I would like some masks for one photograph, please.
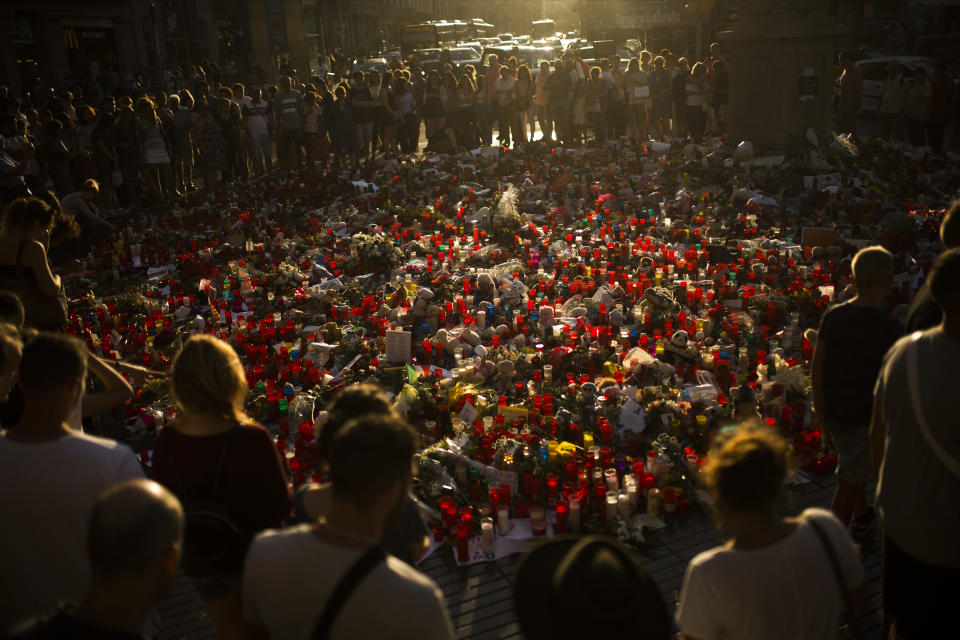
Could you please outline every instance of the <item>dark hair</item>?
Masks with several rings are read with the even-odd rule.
[[[960,312],[960,248],[955,247],[945,251],[938,256],[928,276],[931,296],[940,308],[945,312],[955,313]]]
[[[391,487],[409,478],[411,473],[413,456],[417,448],[417,435],[405,421],[395,415],[370,415],[349,421],[332,440],[330,452],[330,474],[334,495],[362,508],[369,507]]]
[[[141,573],[149,569],[175,544],[182,540],[184,529],[184,517],[182,508],[174,496],[152,481],[141,479],[126,482],[106,490],[94,505],[88,522],[87,545],[92,571],[108,577],[128,573]]]
[[[329,461],[331,444],[336,435],[346,423],[353,419],[370,415],[393,415],[391,403],[389,399],[379,387],[373,384],[366,383],[348,386],[336,396],[328,408],[328,418],[321,429],[317,442],[317,452],[321,460]]]
[[[30,198],[20,198],[12,202],[3,212],[0,230],[4,233],[8,233],[12,230],[28,230],[38,223],[45,228],[50,226],[55,216],[55,209],[39,198],[32,197]]]
[[[740,427],[720,443],[711,454],[706,476],[707,484],[722,507],[735,511],[761,511],[774,505],[780,493],[783,481],[788,469],[788,449],[783,439],[768,428],[744,425]]]
[[[946,248],[951,248],[960,247],[960,200],[955,200],[952,204],[941,222],[940,233],[941,239]]]
[[[54,333],[41,332],[25,345],[20,365],[18,379],[25,392],[39,392],[45,390],[58,390],[75,384],[84,377],[86,372],[87,352],[82,342],[76,338]]]
[[[0,322],[12,324],[18,328],[22,326],[24,322],[25,312],[23,303],[19,295],[14,292],[5,290],[0,290]]]

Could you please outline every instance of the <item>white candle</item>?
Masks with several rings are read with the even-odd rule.
[[[478,310],[476,318],[477,322],[477,327],[480,329],[484,329],[486,326],[486,311],[482,310]]]
[[[626,489],[627,493],[632,509],[636,510],[638,503],[638,490],[635,482],[631,482],[626,485]]]
[[[612,491],[616,492],[619,488],[619,483],[616,468],[609,468],[603,471],[604,478],[607,486],[608,491]]]
[[[488,518],[484,518],[481,524],[482,536],[482,544],[484,553],[488,555],[494,555],[494,526],[492,518]]]
[[[497,511],[498,523],[501,537],[509,534],[509,509],[505,506],[500,506]]]
[[[660,503],[660,489],[654,488],[648,492],[647,499],[647,515],[656,517],[658,515]]]
[[[630,500],[627,493],[625,491],[621,491],[618,496],[618,510],[620,518],[625,521],[629,519],[631,512]]]
[[[616,519],[618,510],[618,496],[616,492],[608,491],[606,495],[606,519],[608,523],[612,523]]]

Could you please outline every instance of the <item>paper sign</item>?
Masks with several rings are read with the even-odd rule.
[[[411,332],[400,330],[388,330],[386,333],[386,347],[385,352],[387,361],[395,363],[400,362],[405,362],[411,360]]]
[[[802,231],[802,243],[805,247],[832,246],[836,244],[836,229],[831,227],[804,227]]]
[[[642,433],[645,428],[645,412],[643,406],[636,402],[633,398],[629,398],[621,407],[619,422],[619,430],[637,433]]]
[[[472,425],[478,417],[479,412],[473,404],[469,402],[465,402],[463,407],[459,414],[460,419],[464,422]]]
[[[453,557],[458,566],[463,566],[476,563],[493,561],[513,554],[526,552],[529,547],[529,539],[520,539],[506,538],[498,536],[494,539],[493,554],[488,554],[483,551],[482,536],[475,536],[468,541],[468,561],[460,562],[456,544],[452,548]]]

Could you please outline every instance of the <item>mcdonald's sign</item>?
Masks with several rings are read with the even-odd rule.
[[[76,30],[72,28],[64,28],[64,41],[66,49],[76,51],[80,49],[78,36]]]

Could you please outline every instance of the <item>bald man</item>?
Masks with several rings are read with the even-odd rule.
[[[183,510],[177,498],[156,482],[141,479],[124,482],[105,491],[96,502],[89,520],[86,547],[90,566],[91,580],[89,588],[77,605],[62,605],[53,617],[30,626],[28,631],[17,637],[30,639],[95,637],[115,639],[142,638],[141,631],[152,608],[165,594],[180,562],[184,526]]]

